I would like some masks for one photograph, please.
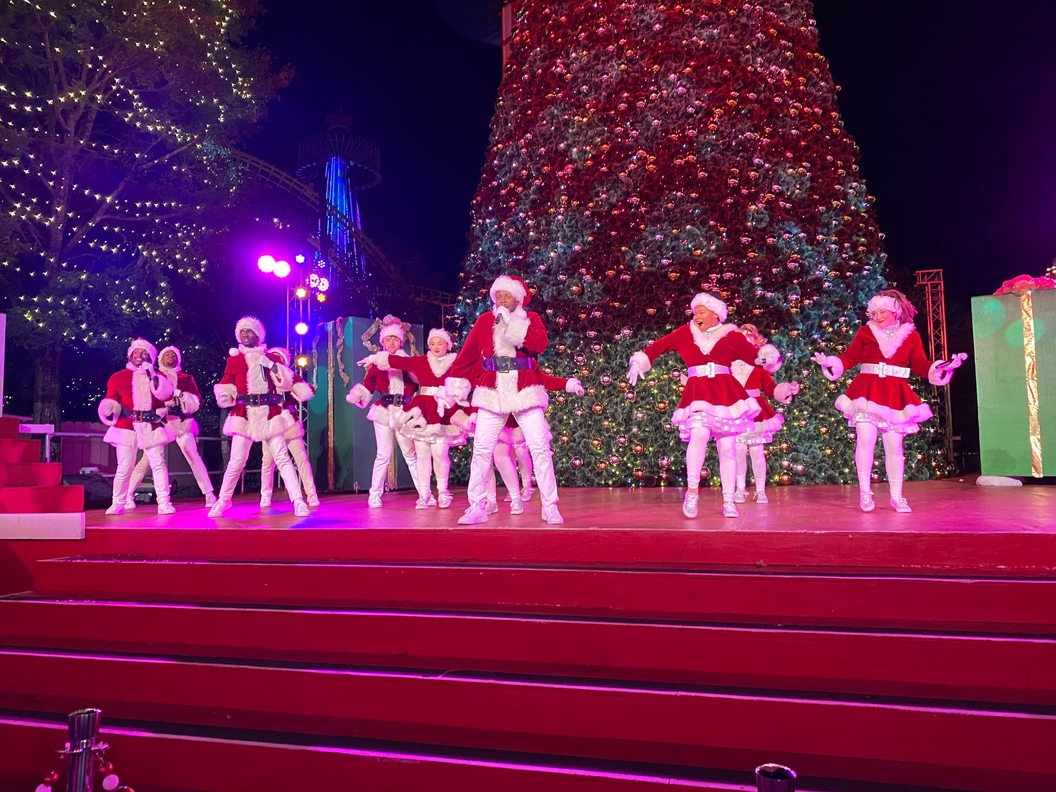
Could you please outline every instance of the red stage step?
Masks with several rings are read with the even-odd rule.
[[[80,484],[73,486],[11,486],[0,488],[0,514],[53,513],[83,513],[84,499],[83,488]]]
[[[39,440],[28,440],[0,437],[0,464],[36,463],[40,461],[41,446]]]
[[[62,463],[35,463],[0,463],[0,487],[56,487],[62,485]]]
[[[671,790],[702,792],[749,792],[749,787],[703,781],[682,780],[661,775],[624,774],[579,767],[550,767],[537,763],[487,760],[416,753],[214,739],[151,731],[104,728],[100,737],[111,747],[107,754],[124,783],[144,792],[271,792],[275,790],[384,790],[390,792],[647,792]],[[65,742],[66,727],[47,722],[24,719],[1,719],[0,728],[0,790],[33,789],[55,764],[56,752]]]
[[[973,711],[893,703],[735,695],[678,689],[489,678],[236,665],[106,656],[4,651],[0,653],[0,707],[63,714],[90,701],[112,717],[228,728],[276,730],[421,744],[702,768],[743,769],[762,756],[772,758],[811,776],[927,786],[952,784],[972,790],[1052,789],[1056,782],[1051,746],[1056,745],[1056,716],[993,709]]]
[[[806,692],[815,691],[996,703],[1056,706],[1056,641],[987,635],[956,636],[842,631],[793,630],[605,621],[414,613],[213,608],[190,605],[0,600],[0,646],[184,657],[205,657],[389,668],[450,670],[560,677],[578,677]]]
[[[0,439],[5,439],[16,440],[20,439],[19,427],[21,423],[19,419],[8,416],[0,416]]]
[[[1056,581],[769,574],[533,568],[414,566],[337,564],[274,564],[108,559],[55,559],[40,562],[35,569],[37,591],[53,597],[234,604],[280,604],[296,606],[551,614],[665,621],[1016,633],[1056,636]]]

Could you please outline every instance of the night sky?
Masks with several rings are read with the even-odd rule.
[[[847,126],[861,148],[861,164],[892,263],[906,271],[944,267],[948,292],[954,303],[995,290],[1002,280],[1023,273],[1042,275],[1056,253],[1056,2],[1008,0],[999,4],[958,0],[817,0],[814,4],[824,54],[841,89],[838,100]],[[501,50],[459,34],[441,16],[433,0],[322,2],[263,0],[266,9],[253,38],[273,52],[277,64],[290,63],[298,72],[249,150],[293,172],[300,137],[325,129],[325,115],[340,109],[355,119],[354,130],[380,144],[383,180],[361,200],[364,229],[414,281],[454,291],[469,229],[469,208],[483,162],[501,70]]]

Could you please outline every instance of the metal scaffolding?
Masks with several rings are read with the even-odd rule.
[[[941,269],[916,271],[916,284],[924,294],[929,356],[932,360],[949,360],[948,348],[943,273]],[[933,402],[940,432],[942,433],[947,462],[953,463],[953,437],[951,403],[949,388],[932,386]]]

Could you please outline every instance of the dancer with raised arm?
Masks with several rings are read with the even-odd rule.
[[[876,294],[868,303],[869,322],[860,328],[843,355],[833,356],[818,352],[813,357],[829,381],[836,381],[850,368],[860,365],[860,370],[845,392],[834,402],[857,434],[855,459],[860,491],[860,509],[868,513],[876,507],[871,486],[871,474],[878,433],[883,440],[891,506],[898,512],[907,513],[913,511],[903,495],[904,464],[903,441],[905,435],[918,432],[919,424],[933,417],[930,407],[917,396],[908,383],[910,374],[926,377],[932,385],[941,386],[949,384],[954,372],[968,356],[964,353],[955,354],[950,361],[928,361],[921,339],[913,324],[916,310],[905,295],[892,288]]]
[[[284,434],[287,446],[296,468],[309,509],[316,509],[320,503],[304,440],[305,430],[299,414],[299,404],[311,400],[316,390],[294,370],[292,388],[286,392],[283,407],[292,415],[294,423]],[[275,464],[269,446],[266,442],[262,445],[261,494],[260,505],[261,509],[270,508],[273,494]],[[271,349],[286,366],[290,367],[291,357],[289,350],[280,347]]]
[[[735,503],[736,465],[735,436],[751,429],[760,406],[731,373],[731,366],[737,359],[753,364],[758,352],[732,324],[724,324],[728,313],[726,304],[717,293],[703,291],[691,300],[692,320],[632,355],[627,379],[632,386],[651,369],[654,361],[662,354],[676,351],[686,364],[688,377],[679,406],[672,416],[672,424],[679,428],[681,439],[687,442],[687,489],[683,505],[684,516],[692,518],[698,515],[699,485],[709,438],[715,436],[719,461],[724,517],[740,517]]]

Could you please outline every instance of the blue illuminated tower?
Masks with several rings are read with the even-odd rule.
[[[373,141],[351,134],[352,119],[340,113],[327,117],[327,132],[306,137],[300,142],[298,176],[313,182],[323,181],[324,208],[320,222],[320,249],[324,260],[341,259],[345,273],[364,278],[369,275],[358,198],[359,193],[378,184],[381,178],[378,147]]]

